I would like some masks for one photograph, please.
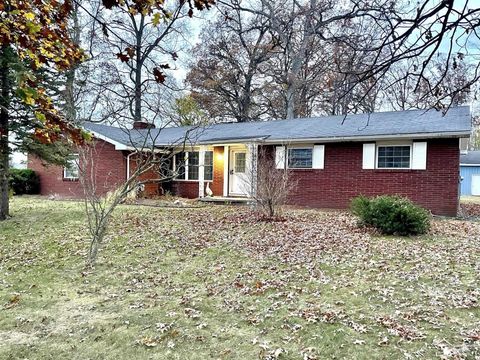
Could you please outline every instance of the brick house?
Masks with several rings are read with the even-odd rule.
[[[118,183],[126,180],[131,172],[131,156],[137,148],[131,145],[147,139],[157,149],[173,149],[174,153],[169,166],[178,176],[168,183],[147,183],[144,192],[145,196],[161,195],[165,190],[186,198],[204,198],[209,188],[215,197],[248,197],[254,187],[246,178],[255,168],[259,149],[265,147],[274,156],[276,169],[288,168],[298,185],[289,197],[289,203],[301,206],[327,208],[346,208],[353,197],[359,195],[400,194],[440,215],[456,216],[459,191],[459,139],[470,137],[471,119],[469,107],[454,107],[444,114],[435,110],[419,110],[258,122],[214,124],[203,128],[177,127],[158,129],[143,123],[136,123],[131,130],[94,123],[85,123],[84,127],[94,135],[98,182],[99,192],[105,193]],[[28,166],[40,175],[41,193],[72,197],[80,196],[82,191],[74,166],[65,169],[55,166],[44,167],[38,159],[29,156]],[[156,177],[152,174],[145,174],[143,178]]]

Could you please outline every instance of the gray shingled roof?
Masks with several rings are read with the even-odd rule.
[[[469,151],[468,153],[460,155],[460,164],[473,165],[479,165],[480,167],[480,151]]]
[[[262,139],[269,143],[280,142],[321,141],[350,141],[380,138],[384,139],[404,136],[421,137],[468,137],[471,130],[471,118],[469,106],[451,108],[444,116],[441,111],[431,110],[415,110],[396,112],[383,112],[343,116],[331,116],[245,123],[225,123],[210,125],[204,128],[176,127],[148,130],[126,130],[110,126],[85,122],[85,128],[112,140],[127,146],[132,143],[139,144],[147,137],[147,142],[151,145],[153,141],[158,146],[174,145],[181,143],[186,137],[191,144],[227,143],[240,142],[249,140]]]

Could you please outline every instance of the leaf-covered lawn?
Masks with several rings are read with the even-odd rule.
[[[81,203],[51,201],[25,197],[12,200],[13,218],[0,224],[0,358],[59,359],[316,359],[459,358],[474,359],[480,355],[480,223],[453,220],[436,220],[430,235],[413,238],[382,237],[355,226],[355,219],[346,213],[291,210],[282,222],[262,222],[249,213],[248,208],[218,206],[190,209],[163,209],[151,207],[125,206],[118,209],[95,271],[86,270],[83,265],[88,240]]]

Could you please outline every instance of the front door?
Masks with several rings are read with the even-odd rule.
[[[248,191],[248,179],[246,159],[246,150],[231,150],[230,157],[230,167],[229,171],[230,177],[229,181],[230,185],[230,190],[229,188],[230,195],[247,195]]]

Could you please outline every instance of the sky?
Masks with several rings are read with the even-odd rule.
[[[186,40],[192,48],[195,45],[200,42],[202,30],[208,21],[214,19],[217,13],[214,7],[211,11],[204,11],[200,13],[196,13],[196,17],[189,22],[190,34]],[[178,55],[180,55],[179,59],[177,62],[177,70],[173,71],[169,75],[175,78],[179,84],[183,83],[188,72],[189,63],[192,59],[191,55],[188,51],[184,51]],[[468,44],[468,48],[467,61],[475,62],[476,63],[480,62],[480,40],[476,38]],[[14,152],[11,157],[11,162],[12,166],[17,168],[26,167],[26,155]],[[480,0],[455,0],[455,8],[460,9],[464,6],[467,1],[469,8],[476,8],[480,7]],[[449,38],[442,43],[443,51],[444,52],[448,51]],[[474,109],[479,108],[478,102],[474,102]]]

